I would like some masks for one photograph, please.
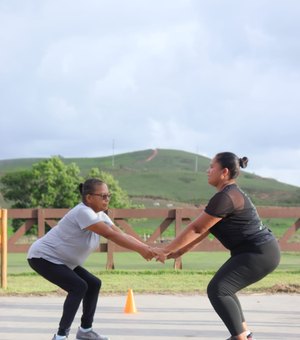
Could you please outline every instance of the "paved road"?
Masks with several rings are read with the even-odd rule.
[[[189,296],[155,295],[134,295],[134,300],[137,310],[137,314],[127,314],[123,312],[127,298],[126,294],[122,296],[105,296],[100,298],[95,320],[94,329],[109,336],[111,340],[136,340],[140,339],[155,340],[204,339],[224,340],[229,336],[228,332],[213,310],[206,296],[202,295]],[[63,297],[52,296],[40,297],[2,297],[0,299],[0,340],[50,340],[55,332],[61,313]],[[283,340],[300,339],[300,295],[284,295],[241,295],[240,298],[249,324],[256,335],[257,340],[277,339]],[[74,340],[77,327],[79,323],[80,314],[78,311],[69,339]]]

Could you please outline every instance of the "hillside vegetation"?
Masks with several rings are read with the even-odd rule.
[[[61,158],[66,165],[72,162],[76,163],[84,176],[91,168],[96,167],[111,174],[118,180],[121,187],[127,191],[133,202],[142,203],[147,207],[159,202],[161,207],[171,204],[179,206],[187,204],[192,205],[205,204],[215,191],[207,182],[206,171],[209,165],[210,159],[206,157],[187,152],[176,150],[156,149],[158,150],[145,150],[106,157],[88,158]],[[256,175],[243,171],[238,181],[242,189],[251,197],[256,205],[296,206],[300,204],[300,188]],[[32,159],[17,159],[0,161],[0,177],[8,172],[23,170],[30,168],[33,164],[43,159],[34,158]],[[9,206],[0,197],[0,206]]]

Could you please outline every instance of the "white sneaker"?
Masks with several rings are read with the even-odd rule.
[[[79,326],[76,336],[76,340],[109,340],[109,338],[105,336],[97,334],[97,333],[92,330],[91,330],[87,332],[83,332]]]
[[[57,340],[56,334],[55,333],[52,339],[53,340]],[[67,339],[67,336],[66,336],[60,339],[64,340]]]

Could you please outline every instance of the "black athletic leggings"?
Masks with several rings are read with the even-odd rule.
[[[68,335],[70,328],[80,304],[82,300],[82,308],[81,327],[86,328],[92,327],[93,321],[98,299],[99,293],[101,286],[101,280],[96,277],[83,268],[79,266],[72,270],[65,265],[55,264],[41,258],[31,258],[33,259],[28,259],[29,265],[38,273],[46,279],[63,289],[68,293],[63,306],[63,313],[59,324],[58,335]]]
[[[236,292],[258,281],[274,270],[278,265],[280,261],[280,252],[277,240],[274,240],[262,245],[255,247],[249,252],[244,252],[231,256],[221,267],[210,282],[207,289],[208,296],[213,307],[228,329],[232,336],[236,336],[244,331],[242,325],[245,320],[240,303],[236,295]]]

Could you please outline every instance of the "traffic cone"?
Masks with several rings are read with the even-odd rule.
[[[127,298],[124,310],[124,313],[133,313],[131,314],[137,313],[137,311],[134,300],[132,288],[128,290]]]

